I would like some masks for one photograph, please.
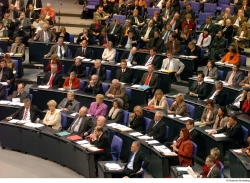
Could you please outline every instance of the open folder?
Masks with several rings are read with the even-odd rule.
[[[197,176],[194,172],[193,170],[189,165],[186,170],[191,177],[192,178],[197,178]]]

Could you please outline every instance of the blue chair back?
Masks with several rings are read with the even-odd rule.
[[[218,0],[218,6],[225,5],[229,5],[230,4],[230,0]]]
[[[67,124],[67,118],[66,114],[62,113],[61,114],[61,122],[62,130],[65,130],[65,128]]]
[[[128,96],[129,102],[131,98],[131,89],[127,88],[126,89],[126,95]]]
[[[207,17],[212,15],[209,13],[199,13],[198,18],[198,23],[197,28],[200,28],[201,24],[205,22]]]
[[[64,71],[65,66],[63,64],[62,67],[62,74],[66,73]]]
[[[218,80],[223,80],[224,76],[224,71],[220,70],[218,70],[218,77],[219,75]]]
[[[91,53],[92,53],[91,58],[94,59],[95,58],[94,55],[94,50],[92,50]]]
[[[147,10],[147,14],[148,12],[147,16],[148,18],[152,18],[154,15],[155,10],[156,11],[160,12],[160,9],[158,8],[154,8],[148,7]]]
[[[216,4],[210,3],[204,3],[204,13],[210,13],[212,17],[215,17],[216,8]]]
[[[220,4],[221,10],[221,12],[225,12],[225,9],[228,8],[230,9],[230,14],[232,15],[234,12],[234,6],[233,6],[222,4],[221,6]]]
[[[205,51],[202,47],[201,49],[200,56],[201,60],[204,59],[204,55]]]
[[[15,64],[16,75],[15,73],[16,77],[20,76],[19,75],[18,70],[18,60],[16,60],[12,59],[12,60]]]
[[[169,129],[169,128],[166,124],[166,131],[164,139],[165,138],[166,141],[168,139]]]
[[[70,43],[73,44],[74,42],[74,34],[69,34]]]
[[[196,14],[197,15],[200,9],[200,4],[201,3],[197,2],[190,1],[190,3],[192,7],[192,9]]]
[[[221,179],[222,178],[224,178],[224,166],[219,160],[220,166]]]
[[[123,25],[124,25],[126,20],[126,16],[124,15],[113,15],[113,19],[114,21],[117,17],[120,21],[120,24]]]
[[[80,111],[79,110],[81,106],[81,102],[78,102],[78,108],[76,108],[76,111]]]
[[[33,94],[29,94],[29,97],[32,104]]]
[[[150,7],[150,0],[146,0],[147,6]]]
[[[5,93],[4,100],[8,100],[8,96],[10,88],[6,88],[5,91]]]
[[[248,58],[244,55],[240,55],[240,63],[242,66],[246,66],[246,58]]]
[[[195,106],[194,106],[190,104],[186,103],[186,104],[190,117],[194,119],[195,111]]]
[[[68,49],[67,56],[69,58],[71,58],[71,51],[72,50]]]
[[[183,1],[179,1],[179,5],[181,10],[183,9],[184,3]]]
[[[114,161],[118,161],[120,158],[120,154],[122,150],[123,140],[119,137],[115,135],[114,134],[111,144],[111,152],[112,158]]]
[[[170,98],[166,98],[169,108],[170,107],[174,101],[174,99]]]
[[[248,130],[246,127],[242,126],[243,136],[243,141],[246,143],[247,142],[248,134],[249,131]]]
[[[90,67],[86,67],[86,78],[88,78],[90,71]]]
[[[102,83],[102,89],[105,94],[106,92],[109,88],[109,85],[104,83]]]
[[[224,101],[223,104],[224,105],[226,106],[228,103],[227,104],[227,99],[229,95],[229,93],[227,93]]]
[[[152,120],[146,117],[144,117],[145,123],[145,130],[146,132],[148,128],[151,121]]]
[[[184,54],[186,51],[186,47],[187,46],[183,45],[182,44],[181,49],[182,54]]]
[[[194,161],[196,157],[197,153],[197,146],[193,141],[192,143],[193,147],[192,160],[192,167],[194,165]]]
[[[120,52],[116,51],[115,61],[118,62],[119,62],[119,53]]]
[[[125,111],[127,110],[122,110],[123,112],[123,125],[127,126],[129,119],[129,112]]]
[[[85,86],[85,82],[82,80],[80,80],[80,90],[83,91],[84,91]]]
[[[111,70],[106,70],[106,80],[107,80],[111,81],[112,77],[111,79]]]

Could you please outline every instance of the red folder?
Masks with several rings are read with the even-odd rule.
[[[81,140],[82,140],[82,137],[81,137],[77,135],[71,135],[73,136],[68,136],[67,138],[72,141]]]
[[[146,106],[143,108],[149,109],[147,110],[152,110],[156,109],[152,106]]]

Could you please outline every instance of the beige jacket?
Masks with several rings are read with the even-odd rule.
[[[43,120],[43,124],[47,125],[51,125],[53,129],[60,130],[61,130],[62,126],[61,125],[61,115],[60,111],[56,109],[52,115],[50,110],[48,110]]]
[[[157,104],[157,100],[154,96],[151,101],[147,104],[150,105],[154,105],[154,108],[157,109],[163,109],[168,110],[169,107],[167,101],[166,102],[166,97],[163,96],[160,101],[158,106],[155,104]]]

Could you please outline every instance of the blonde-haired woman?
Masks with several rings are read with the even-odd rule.
[[[186,104],[184,101],[184,95],[181,93],[180,93],[176,95],[175,103],[174,101],[173,103],[168,111],[169,114],[175,114],[187,117],[189,117],[189,116]]]
[[[88,115],[89,114],[94,117],[98,118],[100,116],[106,116],[107,111],[108,107],[107,105],[103,103],[104,97],[105,96],[101,94],[97,94],[96,97],[96,102],[92,102],[90,105],[90,107],[88,111]]]
[[[47,126],[57,130],[61,130],[62,126],[61,125],[61,114],[59,110],[57,109],[56,108],[57,104],[56,101],[52,100],[50,100],[47,104],[49,109],[46,114],[43,120],[43,124],[45,124]]]
[[[104,49],[104,51],[102,55],[102,60],[104,61],[111,62],[115,62],[116,51],[113,47],[113,43],[110,41],[108,41],[107,46],[108,47]]]
[[[246,43],[249,42],[250,38],[250,30],[249,30],[247,22],[244,22],[242,25],[241,29],[240,27],[239,29],[236,36],[233,38],[236,38],[234,42],[235,44],[236,51],[240,51],[244,50]]]
[[[167,101],[166,102],[166,97],[163,96],[163,93],[161,89],[157,89],[154,94],[154,96],[150,102],[148,104],[149,106],[153,106],[156,109],[163,109],[168,110],[169,107]]]
[[[130,128],[134,129],[136,131],[140,131],[138,132],[145,131],[145,120],[143,116],[143,111],[141,107],[139,106],[135,106],[134,109],[134,113],[131,114],[132,120],[130,123]]]
[[[62,37],[65,43],[66,42],[70,42],[70,36],[68,32],[66,32],[66,28],[65,27],[61,27],[60,30],[61,31],[56,34],[56,42],[57,42],[59,37]]]

